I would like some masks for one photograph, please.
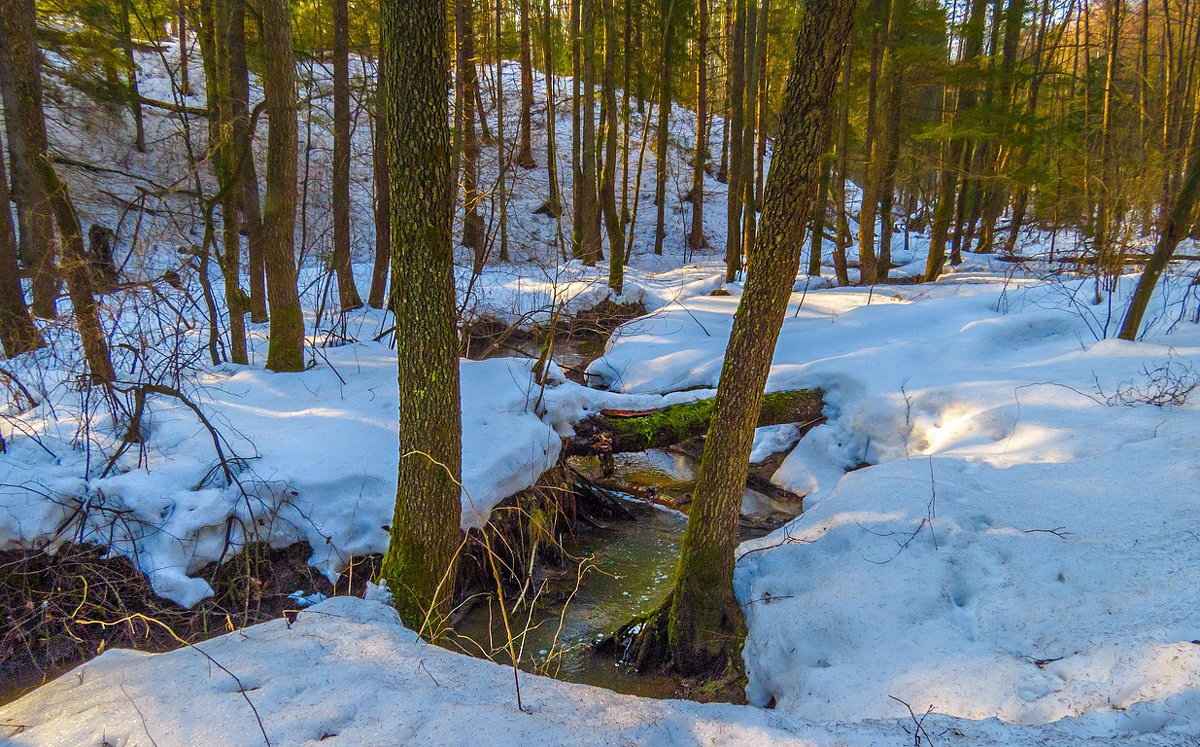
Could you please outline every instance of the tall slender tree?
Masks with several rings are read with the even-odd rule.
[[[683,674],[739,667],[746,623],[732,588],[737,525],[754,434],[769,369],[802,253],[804,231],[818,182],[833,110],[833,95],[844,44],[852,22],[855,0],[808,0],[802,17],[780,117],[776,153],[765,189],[762,227],[749,264],[745,289],[736,312],[722,370],[674,586],[665,603],[649,616],[637,638],[637,656],[642,667],[667,661]]]
[[[297,290],[297,274],[294,243],[297,196],[297,137],[295,71],[290,6],[287,0],[260,0],[264,62],[262,80],[268,127],[268,143],[265,202],[263,212],[264,258],[267,293],[270,306],[270,340],[266,368],[278,372],[301,371],[304,366],[304,321]]]
[[[42,55],[36,41],[36,14],[34,0],[2,0],[3,20],[0,36],[0,55],[6,64],[0,65],[0,88],[6,113],[5,117],[15,189],[17,194],[21,252],[32,269],[32,312],[37,316],[49,318],[56,315],[56,298],[59,286],[55,265],[56,250],[51,199],[39,173],[40,163],[47,156],[47,142],[40,77]]]
[[[2,147],[0,147],[0,342],[7,357],[11,358],[42,346],[43,341],[25,302],[19,273],[16,238],[9,203],[9,196]]]
[[[340,305],[343,310],[352,310],[362,306],[353,275],[350,250],[350,195],[349,191],[351,146],[349,60],[349,23],[348,0],[332,0],[333,12],[333,83],[334,125],[332,197],[333,229],[333,247],[332,262],[337,278]]]
[[[398,327],[407,332],[397,337],[399,393],[399,459],[397,497],[389,545],[381,570],[403,621],[411,627],[437,638],[443,628],[453,594],[453,565],[460,520],[461,424],[451,228],[453,192],[450,180],[447,91],[449,87],[446,12],[442,0],[383,0],[384,115],[390,176],[393,273],[393,291]]]

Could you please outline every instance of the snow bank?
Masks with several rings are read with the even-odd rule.
[[[0,738],[10,745],[89,747],[151,743],[164,747],[202,745],[264,745],[264,733],[272,745],[338,744],[365,747],[376,745],[763,745],[891,747],[914,744],[912,721],[898,719],[858,724],[812,724],[779,712],[747,707],[639,698],[529,675],[519,675],[523,712],[516,707],[512,669],[456,654],[425,643],[401,626],[394,610],[374,602],[338,596],[301,613],[292,625],[278,619],[163,655],[111,650],[0,710]],[[936,738],[957,736],[955,743],[978,745],[1090,744],[1057,727],[1027,732],[993,720],[975,722],[934,716],[923,725]]]
[[[895,718],[907,712],[901,703],[969,719],[996,717],[1018,725],[1072,721],[1072,734],[1125,738],[1146,732],[1193,743],[1200,733],[1200,618],[1199,567],[1200,472],[1194,460],[1200,432],[1196,401],[1183,406],[1122,405],[1169,383],[1153,371],[1168,362],[1175,377],[1198,377],[1200,330],[1190,324],[1141,344],[1095,339],[1106,309],[1075,302],[1090,295],[1090,280],[1041,283],[962,271],[938,285],[839,289],[794,294],[775,355],[768,390],[815,386],[826,389],[828,423],[810,431],[788,456],[772,480],[806,497],[806,513],[771,536],[744,545],[735,584],[750,624],[746,655],[750,702],[818,721]],[[716,384],[738,296],[699,298],[623,327],[590,371],[619,392],[644,393]],[[864,461],[877,466],[845,473]]]
[[[152,398],[144,456],[132,448],[108,477],[97,477],[97,453],[78,447],[79,411],[68,403],[50,401],[19,417],[24,433],[13,440],[0,463],[0,548],[30,546],[54,539],[112,544],[116,554],[127,555],[150,577],[156,592],[188,607],[213,592],[205,581],[188,575],[224,553],[228,531],[231,553],[250,539],[263,539],[276,546],[307,540],[315,552],[310,563],[334,577],[352,555],[385,551],[394,507],[398,455],[396,353],[380,343],[365,342],[322,350],[327,363],[299,374],[276,374],[254,367],[223,366],[199,377],[189,392],[223,438],[223,450],[244,460],[237,486],[223,486],[211,435],[187,407],[172,399]],[[538,392],[528,360],[461,361],[463,428],[462,528],[483,526],[497,502],[530,485],[556,461],[562,444],[552,425],[533,411]],[[261,355],[264,341],[257,335],[253,341]],[[91,427],[104,430],[103,418]]]

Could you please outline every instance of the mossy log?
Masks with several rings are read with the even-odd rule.
[[[694,402],[673,405],[657,410],[642,412],[629,412],[605,410],[577,424],[574,437],[567,444],[563,454],[570,456],[605,455],[666,447],[706,435],[715,404],[714,397]],[[823,422],[824,392],[819,389],[804,389],[766,393],[757,427],[796,423],[810,426]]]

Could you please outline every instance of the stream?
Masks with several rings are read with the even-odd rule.
[[[508,621],[514,637],[513,649],[521,669],[576,683],[598,686],[625,693],[661,698],[676,696],[680,683],[676,677],[639,675],[631,667],[592,652],[592,644],[608,635],[635,616],[651,611],[670,592],[681,539],[688,518],[677,507],[687,508],[699,468],[699,458],[683,450],[670,449],[616,455],[616,471],[606,478],[595,459],[571,458],[570,465],[611,494],[621,498],[634,520],[616,519],[590,528],[582,522],[574,538],[564,538],[564,549],[574,558],[560,570],[549,570],[533,581],[523,597],[534,604],[520,604]],[[453,645],[468,653],[511,665],[504,621],[492,596],[485,596],[454,624]],[[761,536],[800,512],[799,503],[787,505],[748,488],[744,501],[739,540]]]

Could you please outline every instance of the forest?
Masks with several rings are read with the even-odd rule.
[[[1195,745],[1200,735],[1200,69],[1200,2],[1180,0],[0,0],[0,743],[15,745],[587,744],[854,745]]]

